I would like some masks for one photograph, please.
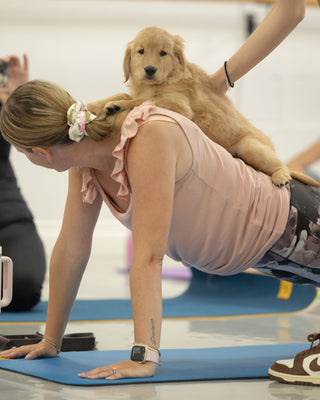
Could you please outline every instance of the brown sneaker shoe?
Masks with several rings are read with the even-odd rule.
[[[310,334],[307,341],[312,342],[310,348],[297,354],[294,359],[284,360],[280,360],[274,363],[268,371],[269,377],[283,383],[299,384],[304,385],[320,385],[320,333],[315,334]],[[314,346],[315,340],[319,340],[318,344]]]

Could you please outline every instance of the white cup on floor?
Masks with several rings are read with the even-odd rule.
[[[0,246],[0,289],[2,286],[2,296],[0,300],[0,311],[1,313],[1,308],[5,307],[9,305],[12,299],[13,272],[13,264],[12,260],[8,257],[4,256],[2,256],[2,247]],[[3,267],[2,269],[1,267],[2,265]],[[1,290],[0,293],[1,295]]]

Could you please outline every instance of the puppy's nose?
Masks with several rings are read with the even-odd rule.
[[[157,70],[157,68],[153,66],[149,65],[144,68],[145,72],[148,77],[152,77],[155,73]]]

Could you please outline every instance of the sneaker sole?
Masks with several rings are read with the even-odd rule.
[[[316,377],[312,376],[299,376],[281,373],[279,373],[270,369],[269,368],[268,373],[269,377],[282,383],[301,385],[318,386],[320,386],[320,376]]]

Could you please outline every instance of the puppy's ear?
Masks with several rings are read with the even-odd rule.
[[[124,83],[125,82],[127,82],[130,76],[130,70],[131,58],[132,42],[129,42],[126,49],[125,56],[123,62],[123,68],[125,79]]]
[[[175,35],[173,36],[175,44],[175,45],[174,49],[175,55],[177,58],[183,69],[185,70],[187,62],[187,61],[184,54],[184,40],[181,36],[177,35]]]

